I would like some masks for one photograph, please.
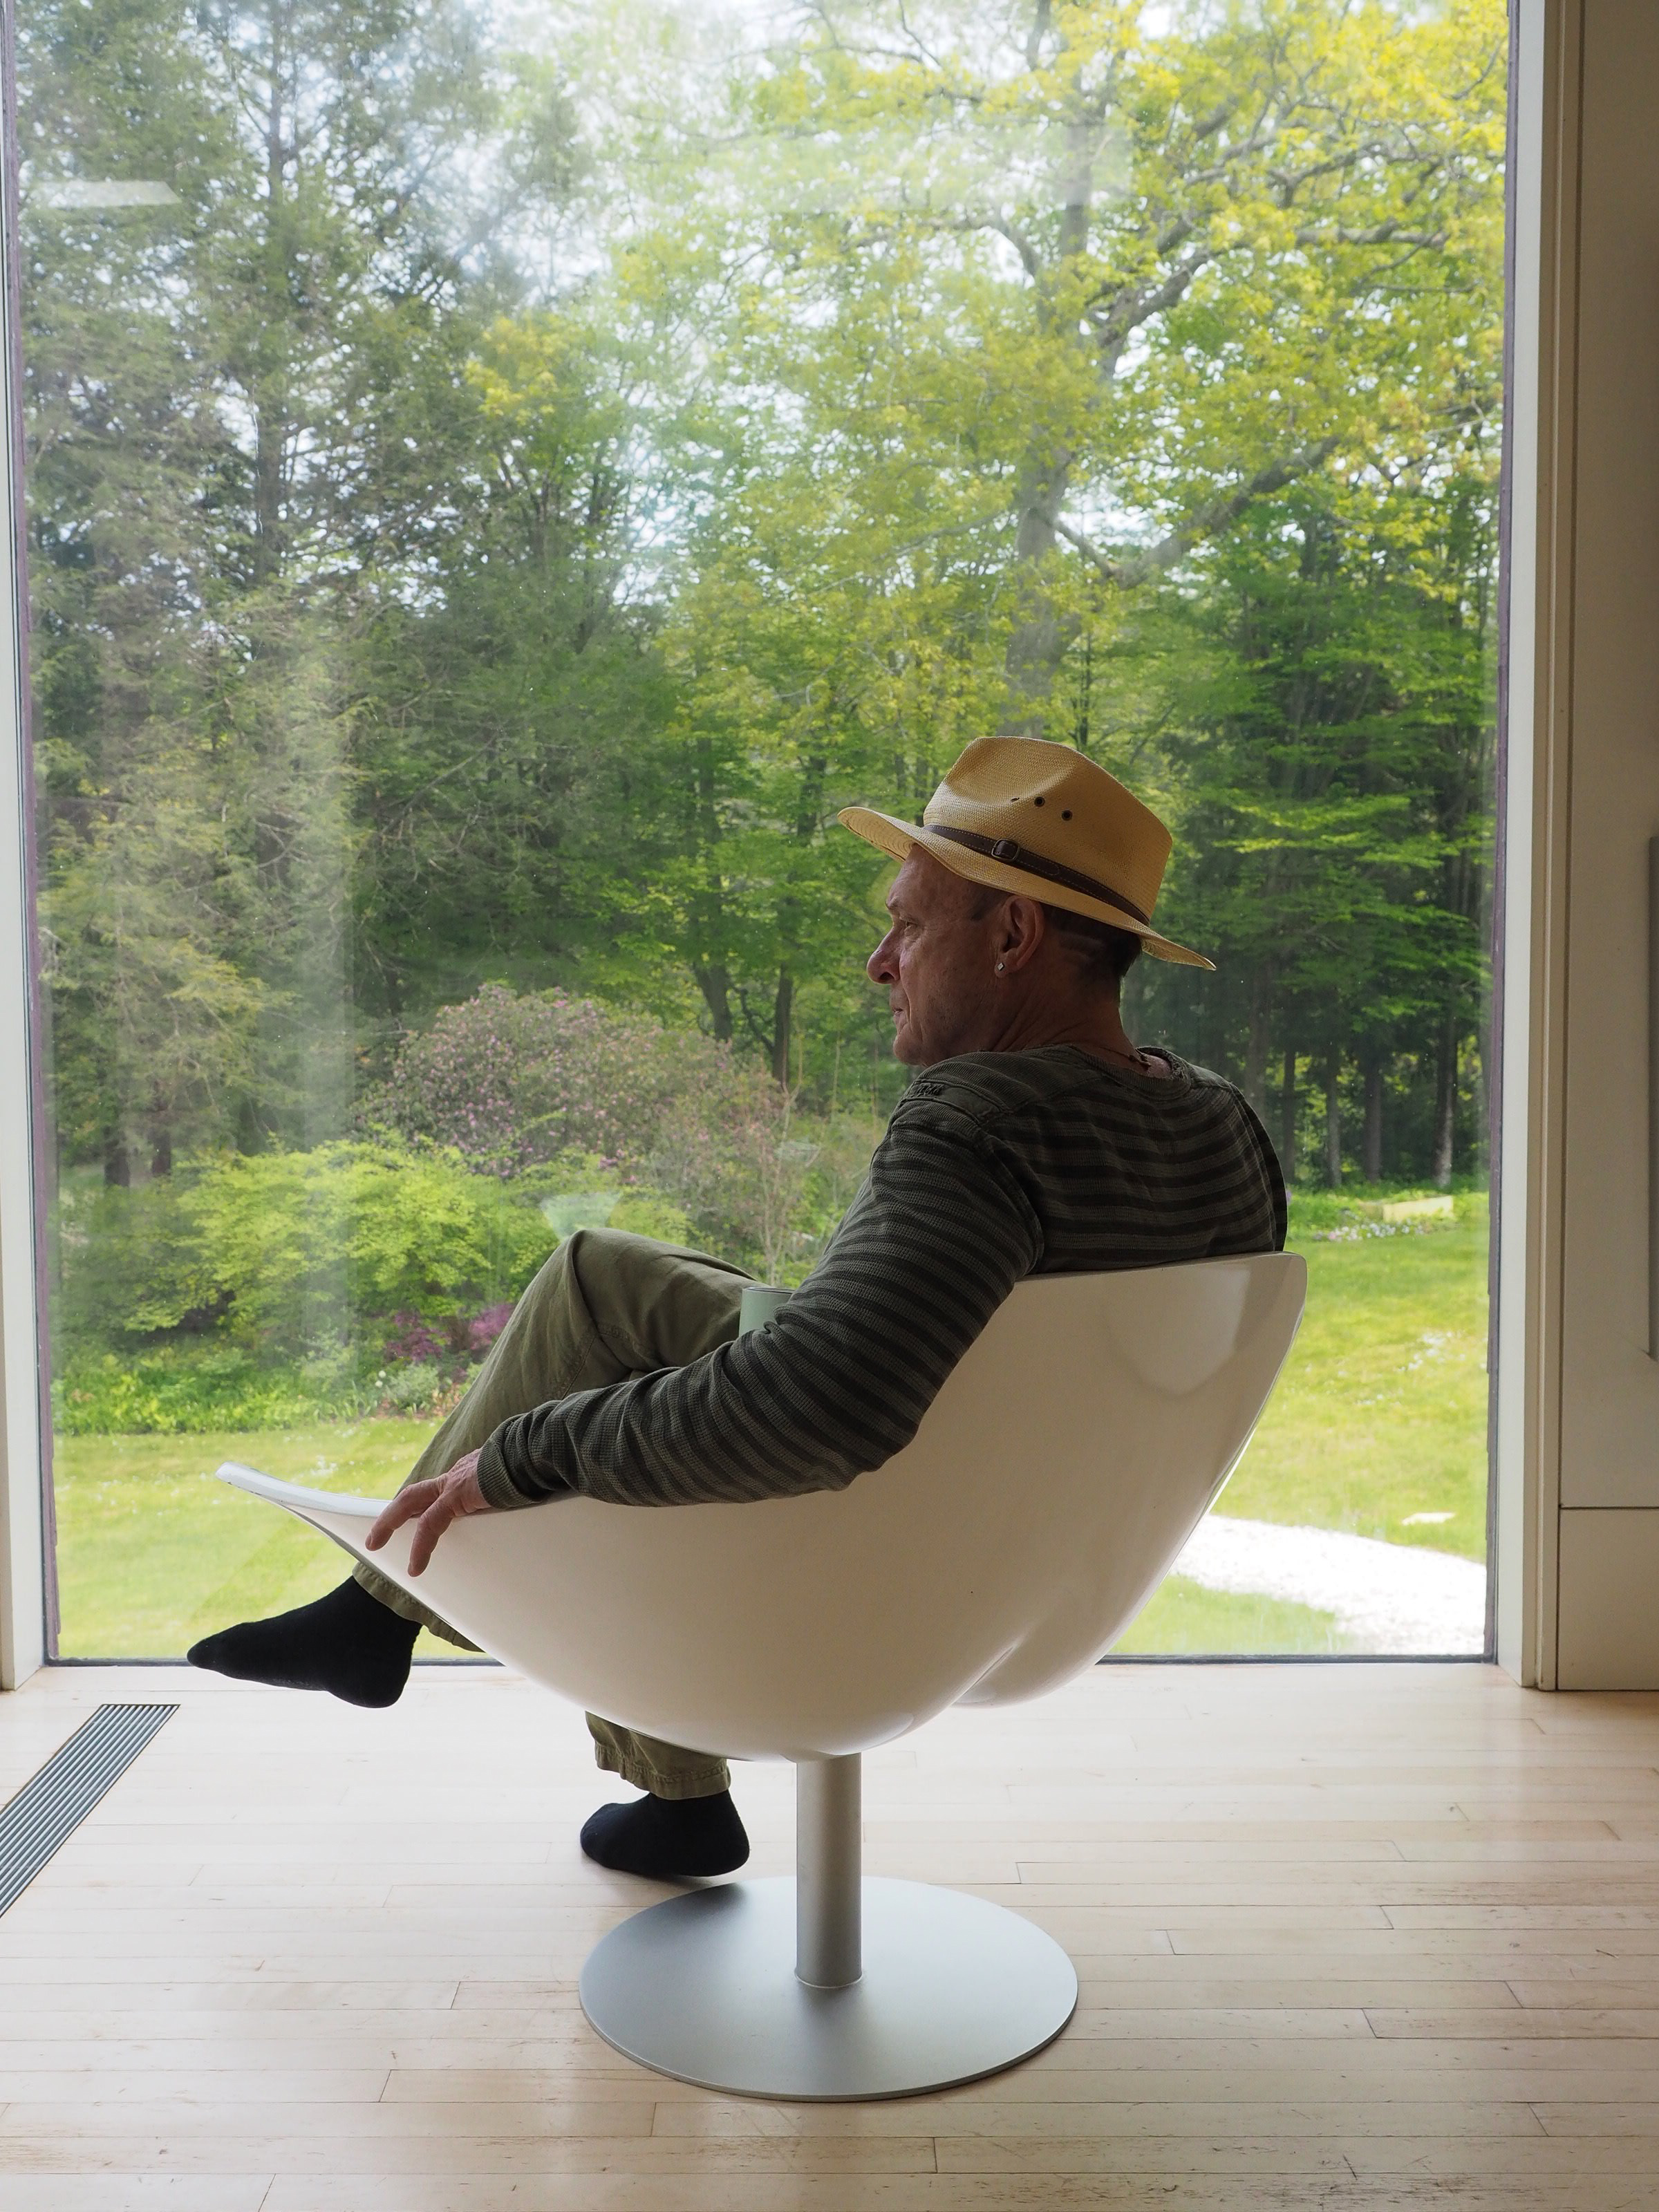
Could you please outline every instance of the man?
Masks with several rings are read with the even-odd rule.
[[[581,1494],[637,1505],[754,1499],[846,1486],[904,1447],[949,1373],[1015,1284],[1030,1273],[1137,1267],[1279,1248],[1285,1230],[1285,1187],[1261,1124],[1234,1087],[1163,1050],[1137,1049],[1120,1018],[1121,979],[1139,952],[1205,968],[1212,963],[1158,933],[1151,918],[1172,841],[1155,816],[1079,752],[1036,740],[994,738],[969,744],[915,825],[861,808],[843,812],[842,823],[902,861],[887,900],[891,925],[867,965],[890,1000],[896,1057],[921,1072],[896,1109],[864,1184],[810,1279],[765,1329],[737,1338],[742,1273],[705,1255],[610,1231],[579,1231],[560,1246],[520,1300],[466,1398],[434,1438],[368,1537],[371,1549],[412,1520],[410,1571],[417,1577],[453,1520]],[[194,1646],[191,1662],[244,1679],[322,1689],[361,1705],[389,1705],[401,1693],[420,1624],[465,1639],[369,1569],[322,1600],[273,1620],[236,1626]],[[599,1762],[646,1794],[596,1812],[581,1832],[583,1849],[605,1866],[661,1878],[714,1875],[742,1864],[749,1849],[723,1761],[589,1717]]]

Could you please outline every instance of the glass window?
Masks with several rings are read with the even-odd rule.
[[[360,1492],[394,1486],[559,1237],[593,1222],[698,1243],[786,1283],[810,1270],[860,1180],[904,1078],[861,962],[880,930],[881,860],[833,822],[854,799],[914,816],[967,740],[1000,729],[1076,744],[1158,807],[1176,836],[1158,921],[1218,960],[1215,976],[1139,962],[1126,988],[1128,1028],[1239,1082],[1279,1149],[1311,1291],[1293,1362],[1242,1470],[1124,1650],[1468,1650],[1484,1639],[1488,981],[1506,19],[1500,0],[1294,8],[866,3],[733,9],[629,0],[568,9],[410,0],[23,0],[17,15],[28,529],[53,1173],[49,1239],[62,1652],[173,1655],[205,1630],[317,1594],[337,1577],[325,1547],[207,1478],[221,1458]]]

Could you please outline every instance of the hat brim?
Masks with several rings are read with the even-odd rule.
[[[1043,903],[1080,914],[1139,936],[1147,954],[1164,961],[1213,971],[1215,963],[1202,954],[1168,939],[1122,908],[1036,875],[931,834],[926,827],[856,805],[840,811],[837,820],[859,837],[901,860],[919,845],[954,874],[1000,890],[1035,897]]]

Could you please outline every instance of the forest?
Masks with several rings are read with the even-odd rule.
[[[777,1275],[810,1265],[902,1081],[861,963],[879,930],[881,859],[834,823],[851,799],[914,814],[970,737],[1005,730],[1077,744],[1159,808],[1176,835],[1159,925],[1217,959],[1213,977],[1140,963],[1129,979],[1128,1025],[1241,1081],[1300,1188],[1480,1179],[1486,1114],[1506,25],[1501,0],[834,0],[726,10],[650,0],[519,9],[451,0],[29,0],[17,13],[33,735],[64,1342],[224,1338],[323,1361],[360,1311],[461,1352],[547,1243],[525,1225],[607,1218],[709,1241]],[[87,1424],[167,1426],[161,1414],[112,1411],[88,1385]]]

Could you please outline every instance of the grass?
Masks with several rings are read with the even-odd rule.
[[[211,1628],[309,1601],[341,1580],[343,1556],[334,1547],[287,1515],[210,1478],[221,1461],[236,1459],[280,1477],[325,1489],[375,1496],[390,1494],[407,1472],[435,1424],[401,1419],[368,1419],[273,1431],[189,1435],[58,1437],[54,1449],[62,1655],[68,1656],[130,1657],[177,1655]],[[452,1655],[451,1648],[423,1635],[422,1652]]]
[[[1309,1241],[1343,1218],[1328,1198],[1297,1212],[1291,1240],[1310,1261],[1308,1313],[1284,1378],[1220,1508],[1231,1516],[1339,1529],[1482,1558],[1486,1522],[1486,1205],[1481,1196],[1460,1196],[1453,1224],[1422,1233],[1341,1242]],[[174,1655],[210,1628],[319,1595],[340,1577],[339,1554],[295,1521],[206,1478],[228,1457],[320,1487],[385,1496],[401,1480],[434,1425],[408,1419],[366,1419],[270,1431],[210,1435],[59,1437],[55,1464],[63,1654],[116,1657]],[[1342,1648],[1331,1615],[1270,1600],[1216,1594],[1175,1577],[1156,1594],[1116,1647],[1121,1651],[1322,1651]],[[436,1655],[449,1648],[423,1638],[421,1649]]]
[[[1337,1243],[1308,1235],[1352,1222],[1328,1197],[1294,1212],[1291,1242],[1309,1263],[1307,1312],[1279,1388],[1218,1510],[1237,1517],[1334,1529],[1482,1559],[1486,1556],[1487,1212],[1484,1194],[1460,1194],[1450,1226]],[[1331,1614],[1272,1600],[1212,1592],[1179,1576],[1168,1577],[1114,1649],[1121,1653],[1335,1651],[1346,1648]]]
[[[1112,1650],[1119,1655],[1249,1653],[1327,1655],[1351,1650],[1351,1641],[1338,1633],[1334,1614],[1267,1597],[1215,1592],[1176,1574],[1169,1576]]]
[[[1329,1528],[1485,1559],[1486,1516],[1486,1414],[1487,1210],[1483,1194],[1459,1197],[1454,1224],[1424,1233],[1343,1243],[1291,1239],[1309,1261],[1307,1314],[1280,1383],[1219,1510],[1235,1516]],[[1424,1514],[1450,1514],[1449,1520],[1413,1520]]]

